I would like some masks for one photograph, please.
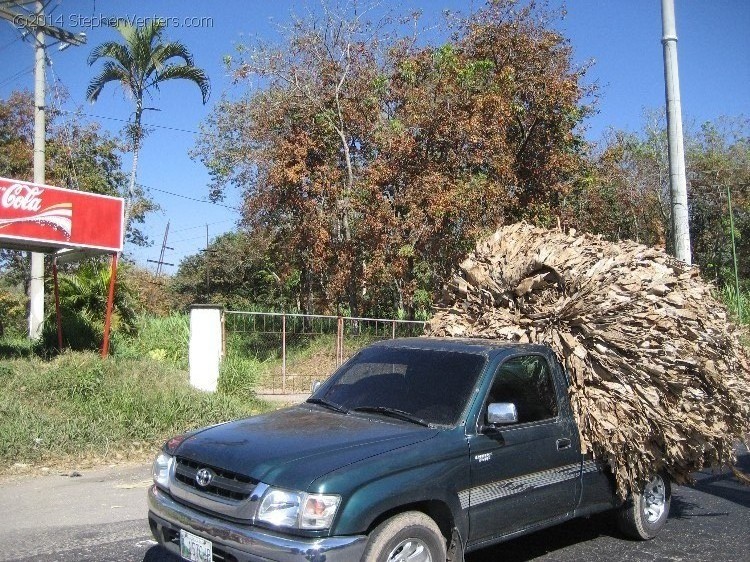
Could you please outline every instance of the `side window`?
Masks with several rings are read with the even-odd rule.
[[[497,372],[490,391],[488,403],[499,402],[510,402],[515,404],[518,414],[519,423],[525,423],[543,420],[555,417],[558,413],[556,397],[549,367],[545,358],[539,355],[531,355],[512,358],[501,365]]]

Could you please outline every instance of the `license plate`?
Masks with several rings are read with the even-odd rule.
[[[183,558],[191,562],[212,562],[212,542],[190,533],[184,530],[180,530],[180,553]]]

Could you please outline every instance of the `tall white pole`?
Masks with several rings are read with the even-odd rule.
[[[662,0],[662,21],[663,35],[662,40],[663,48],[667,113],[672,227],[672,234],[675,257],[689,265],[691,264],[691,251],[685,166],[685,160],[677,54],[677,40],[674,7],[674,0]]]
[[[45,184],[45,32],[41,29],[36,27],[35,34],[35,118],[33,159],[34,175],[34,184]],[[31,278],[29,288],[30,305],[29,316],[29,338],[38,339],[41,335],[44,317],[44,254],[33,252],[31,256]],[[43,1],[36,0],[36,22],[43,22]]]

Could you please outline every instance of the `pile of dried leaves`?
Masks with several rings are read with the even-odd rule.
[[[584,450],[611,464],[621,496],[633,489],[640,489],[649,473],[665,468],[677,482],[688,481],[692,471],[734,464],[734,446],[750,432],[750,382],[748,354],[739,339],[740,331],[730,323],[725,308],[712,295],[712,286],[702,280],[697,270],[675,261],[663,251],[631,242],[610,243],[598,237],[544,230],[521,223],[499,229],[493,236],[478,243],[476,250],[461,265],[463,276],[454,279],[427,330],[429,335],[485,338],[550,344],[570,373],[572,403],[579,425]]]

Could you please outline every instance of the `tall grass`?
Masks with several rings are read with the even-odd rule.
[[[114,353],[117,357],[133,359],[148,358],[158,361],[166,362],[177,368],[188,369],[188,351],[190,332],[188,315],[175,313],[165,317],[141,316],[136,321],[136,337],[116,335],[113,347]]]
[[[208,394],[193,389],[189,386],[186,373],[164,362],[151,359],[114,358],[104,361],[94,353],[67,352],[50,361],[36,358],[0,361],[0,460],[5,467],[15,462],[42,463],[62,457],[109,457],[150,452],[171,435],[193,428],[256,413],[266,408],[263,404],[250,398],[223,392]]]
[[[221,363],[218,384],[218,390],[223,393],[245,399],[253,399],[256,395],[256,387],[266,369],[266,364],[253,357],[246,357],[236,353],[229,352]]]
[[[741,290],[738,296],[735,286],[732,284],[725,284],[723,288],[718,292],[721,299],[727,307],[734,321],[744,324],[750,324],[750,293]]]

